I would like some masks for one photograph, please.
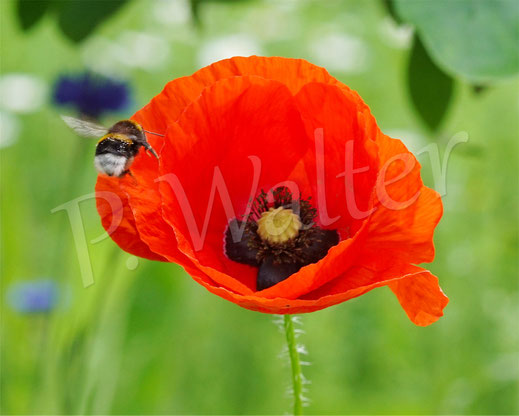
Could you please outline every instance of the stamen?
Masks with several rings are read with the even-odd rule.
[[[273,201],[269,199],[267,194],[262,190],[254,202],[249,215],[241,220],[233,219],[225,233],[224,252],[230,260],[258,268],[257,281],[257,291],[261,291],[278,283],[295,273],[308,264],[315,263],[325,257],[331,247],[339,243],[340,239],[337,230],[326,230],[321,228],[315,223],[316,209],[311,206],[310,199],[300,199],[293,201],[290,191],[284,187],[280,187],[272,191]],[[233,240],[232,229],[240,228],[244,224],[244,231],[240,241]]]

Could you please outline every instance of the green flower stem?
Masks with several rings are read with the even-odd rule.
[[[294,406],[293,415],[302,415],[303,378],[299,354],[297,347],[294,328],[294,324],[292,316],[287,314],[288,315],[284,315],[284,325],[287,343],[288,351],[290,359],[292,372],[292,378],[294,401]]]

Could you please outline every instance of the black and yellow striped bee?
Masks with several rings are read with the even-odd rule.
[[[67,116],[62,116],[62,118],[68,126],[72,128],[79,136],[90,138],[100,138],[97,144],[95,153],[94,164],[97,170],[102,174],[109,176],[121,177],[129,173],[129,169],[140,148],[143,147],[151,154],[158,159],[158,155],[149,144],[146,137],[146,133],[164,136],[144,130],[141,125],[132,120],[121,120],[109,128],[104,127],[92,122]]]

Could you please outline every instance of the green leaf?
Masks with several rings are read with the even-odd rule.
[[[200,15],[200,11],[204,4],[213,3],[220,3],[237,4],[248,0],[189,0],[191,12],[192,17],[195,24],[201,27],[202,23]]]
[[[17,16],[22,30],[26,31],[33,27],[45,14],[51,1],[45,0],[18,0],[17,5]]]
[[[107,19],[119,9],[127,0],[70,0],[68,1],[62,1],[57,3],[58,9],[58,23],[63,33],[71,40],[75,42],[81,42],[91,34],[97,26]]]
[[[399,16],[395,11],[395,5],[393,0],[382,0],[383,5],[387,12],[391,17],[397,24],[401,24],[402,20]]]
[[[437,129],[445,115],[452,95],[453,87],[453,79],[438,68],[428,55],[422,43],[419,38],[415,36],[408,64],[407,80],[412,103],[420,116],[427,126],[433,131]]]
[[[518,50],[519,28],[519,0],[394,0],[397,12],[403,20],[415,26],[429,54],[440,67],[452,75],[460,76],[472,82],[486,82],[519,74],[519,54]]]
[[[200,6],[201,0],[190,0],[191,15],[192,15],[193,20],[196,25],[200,25]]]

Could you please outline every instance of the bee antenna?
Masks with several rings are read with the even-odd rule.
[[[149,131],[145,130],[144,131],[144,132],[150,134],[162,137],[165,137],[165,135]]]

